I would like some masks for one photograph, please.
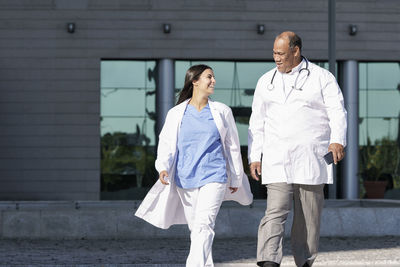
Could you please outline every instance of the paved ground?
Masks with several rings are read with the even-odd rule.
[[[90,267],[94,266],[105,267],[167,267],[183,266],[188,252],[189,239],[160,239],[138,240],[4,240],[0,241],[0,267],[10,266],[17,267],[36,267],[40,266],[53,267]],[[400,237],[390,237],[358,238],[321,238],[320,253],[314,265],[315,267],[322,266],[350,266],[354,267],[369,266],[395,266],[400,267]],[[252,238],[242,239],[216,239],[214,243],[213,252],[216,267],[238,267],[255,266],[256,239]],[[291,255],[289,242],[287,239],[282,266],[295,266]]]

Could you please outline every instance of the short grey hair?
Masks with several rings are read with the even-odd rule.
[[[289,47],[292,49],[297,46],[298,47],[299,47],[300,52],[302,48],[302,41],[300,37],[296,34],[290,34],[289,36],[288,34],[289,42]]]

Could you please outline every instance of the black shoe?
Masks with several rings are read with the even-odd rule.
[[[310,266],[307,262],[301,267],[310,267]]]
[[[279,267],[280,265],[280,264],[273,262],[269,261],[265,261],[263,262],[259,262],[258,265],[264,267]]]

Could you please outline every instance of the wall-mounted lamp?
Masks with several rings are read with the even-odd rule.
[[[171,31],[171,24],[167,23],[163,24],[163,31],[165,34],[169,34]]]
[[[75,32],[75,27],[76,29],[75,23],[67,23],[67,29],[68,33],[72,33],[71,34]]]
[[[357,25],[353,24],[350,24],[349,27],[349,35],[353,36],[357,34],[358,30]]]
[[[263,24],[258,24],[257,27],[257,33],[261,35],[264,34],[265,30],[265,25]]]

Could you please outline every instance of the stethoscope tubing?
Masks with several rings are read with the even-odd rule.
[[[303,85],[299,88],[296,87],[298,79],[300,75],[301,71],[307,71],[307,73],[306,80],[310,74],[309,65],[308,59],[303,56],[302,57],[306,62],[306,67],[300,69],[298,74],[295,80],[293,89],[297,90],[302,91],[302,87],[303,87],[305,82],[304,81]],[[274,89],[274,85],[273,82],[277,72],[277,69],[276,69],[271,79],[270,84],[267,85],[267,89],[270,91],[272,91]]]

